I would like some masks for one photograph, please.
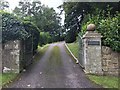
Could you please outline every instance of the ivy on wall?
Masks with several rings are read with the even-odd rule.
[[[4,43],[10,40],[15,40],[16,39],[21,40],[29,37],[29,35],[27,31],[26,33],[24,26],[23,27],[22,22],[17,19],[18,18],[13,15],[5,12],[0,12],[0,13],[2,16],[2,42]]]

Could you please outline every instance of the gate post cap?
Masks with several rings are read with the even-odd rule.
[[[89,24],[87,27],[87,31],[95,31],[96,26],[94,25],[96,24]]]

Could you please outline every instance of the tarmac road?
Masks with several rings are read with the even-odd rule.
[[[16,81],[9,85],[8,88],[97,88],[101,87],[90,81],[86,76],[79,65],[77,64],[75,64],[75,62],[66,52],[66,51],[65,47],[64,42],[58,42],[60,43],[55,43],[50,45],[48,49],[39,61],[35,64],[34,64],[27,69],[26,72],[22,73],[21,77]],[[54,53],[55,54],[60,54],[58,55],[54,55],[53,57],[54,48],[56,45],[59,48],[58,53]]]

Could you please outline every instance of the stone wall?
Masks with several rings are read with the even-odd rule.
[[[118,76],[120,67],[119,68],[119,64],[120,60],[119,61],[120,57],[120,53],[119,53],[112,51],[112,49],[108,47],[104,46],[102,46],[102,62],[103,74],[106,75],[113,75]]]

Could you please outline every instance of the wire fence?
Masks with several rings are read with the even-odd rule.
[[[82,67],[83,69],[84,67],[84,53],[83,46],[84,46],[82,37],[79,35],[78,36],[79,48],[79,59],[78,59],[80,64]]]

